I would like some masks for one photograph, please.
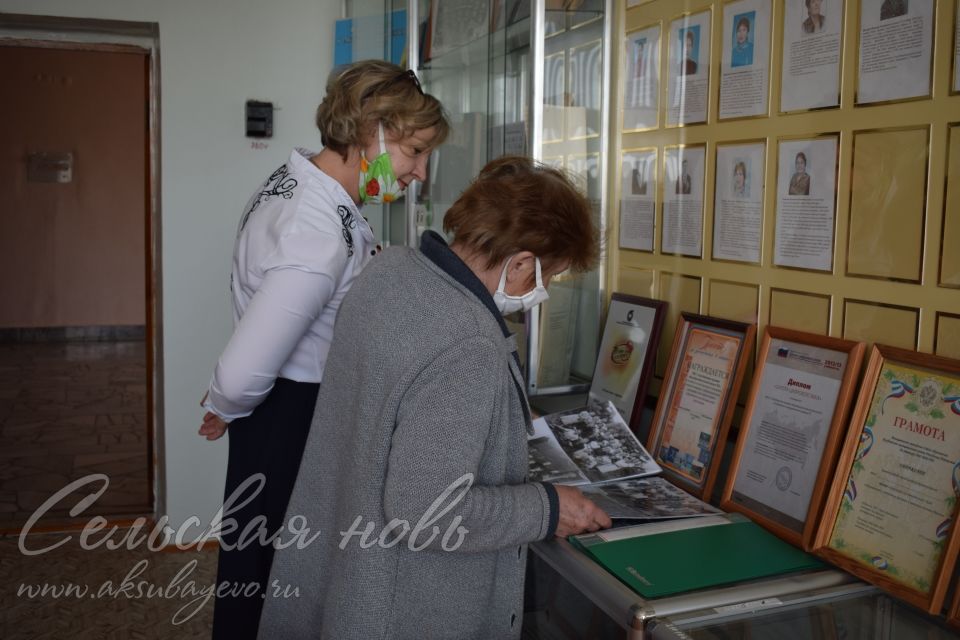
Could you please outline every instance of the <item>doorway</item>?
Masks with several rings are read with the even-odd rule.
[[[68,510],[103,483],[80,486],[43,510],[33,531],[83,525],[97,514],[113,521],[155,513],[154,444],[157,325],[156,207],[154,193],[155,117],[155,55],[152,48],[106,42],[63,42],[62,36],[55,41],[0,39],[0,76],[7,96],[0,106],[0,294],[5,303],[0,308],[0,510],[0,531],[15,532],[54,495],[73,483],[102,473],[109,480],[105,491],[91,507],[71,518]],[[92,21],[78,21],[65,31],[89,28]]]

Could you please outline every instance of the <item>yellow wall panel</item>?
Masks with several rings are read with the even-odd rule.
[[[929,138],[929,127],[902,130],[858,132],[854,134],[847,264],[847,274],[919,282],[922,269],[923,237]]]
[[[710,295],[707,315],[753,324],[757,323],[758,317],[759,293],[759,286],[751,283],[742,283],[714,280],[709,285]]]
[[[960,287],[960,253],[957,249],[960,245],[960,125],[949,126],[948,142],[947,175],[945,182],[946,187],[945,202],[943,217],[943,235],[939,247],[941,254],[941,261],[939,282],[945,286]]]
[[[658,299],[668,301],[668,306],[658,352],[656,374],[662,378],[668,360],[677,323],[682,312],[700,313],[701,279],[693,276],[665,272],[660,274]]]
[[[935,354],[946,357],[960,359],[960,315],[937,313],[936,331]]]
[[[931,92],[923,97],[856,105],[861,0],[825,1],[827,15],[842,19],[842,41],[839,45],[839,105],[815,109],[780,112],[783,69],[790,69],[791,39],[784,50],[784,20],[792,14],[789,34],[797,35],[797,10],[804,16],[803,0],[773,0],[766,116],[720,119],[720,86],[732,34],[724,29],[725,0],[651,0],[617,4],[615,41],[620,43],[627,32],[655,24],[661,25],[659,90],[660,126],[646,131],[612,132],[609,159],[613,167],[624,149],[706,145],[706,158],[715,158],[719,146],[764,140],[768,151],[762,160],[764,181],[759,263],[713,259],[713,233],[705,233],[702,255],[696,258],[665,254],[656,243],[652,252],[641,254],[611,245],[609,291],[642,277],[627,270],[654,271],[654,295],[672,304],[659,354],[657,372],[662,374],[679,310],[702,304],[702,313],[742,319],[753,309],[759,311],[759,329],[768,324],[817,333],[875,341],[931,352],[955,353],[960,337],[960,147],[960,93],[951,91],[953,39],[959,0],[938,0],[935,4]],[[838,132],[835,216],[830,272],[773,266],[779,191],[777,153],[770,152],[781,139],[813,139],[827,132]],[[677,15],[711,11],[709,44],[699,55],[710,65],[706,123],[686,126],[666,126],[672,59],[670,26]],[[703,170],[703,229],[714,229],[716,186],[727,184],[709,160]],[[612,106],[617,113],[624,109],[624,47],[614,47]],[[619,173],[612,171],[606,188],[609,202],[618,202]],[[617,219],[611,217],[611,238],[618,238]],[[657,214],[657,236],[662,229],[662,213]],[[704,283],[703,301],[699,300],[700,281]],[[743,293],[749,287],[764,294]]]
[[[650,298],[652,298],[654,294],[655,275],[653,270],[647,269],[639,269],[628,267],[623,267],[618,275],[618,285],[615,290],[622,293]]]
[[[915,349],[917,345],[919,313],[919,309],[855,300],[847,300],[844,305],[843,338],[864,341],[869,344],[878,343],[908,349]]]
[[[709,284],[709,308],[706,315],[754,324],[758,323],[759,305],[759,285],[715,280]],[[753,376],[756,350],[755,344],[752,351],[744,356],[749,358],[740,392],[739,403],[745,403],[749,394],[750,382]]]
[[[810,332],[829,336],[831,301],[830,295],[826,295],[779,289],[772,289],[771,294],[769,320],[769,325]]]

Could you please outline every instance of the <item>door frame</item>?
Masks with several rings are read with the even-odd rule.
[[[147,375],[147,416],[148,504],[155,520],[166,511],[164,451],[162,291],[160,133],[160,51],[159,28],[158,23],[0,13],[0,46],[12,46],[110,52],[132,52],[145,54],[147,67],[147,150],[145,182],[146,186],[145,263]]]

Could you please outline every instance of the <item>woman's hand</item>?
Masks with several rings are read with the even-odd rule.
[[[199,430],[199,434],[206,437],[209,442],[221,438],[228,427],[228,423],[212,412],[207,412],[204,416],[202,425]]]
[[[218,439],[223,436],[227,428],[228,423],[212,412],[208,411],[203,417],[203,421],[198,433],[202,436],[205,436],[208,441],[212,441]],[[201,400],[202,407],[208,397],[206,393]]]
[[[593,502],[584,496],[580,490],[574,487],[559,485],[554,485],[558,495],[560,508],[558,525],[556,532],[556,537],[564,537],[585,532],[591,532],[612,526],[609,516]]]

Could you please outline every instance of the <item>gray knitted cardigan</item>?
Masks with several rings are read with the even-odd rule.
[[[520,374],[513,356],[513,340],[504,336],[501,320],[463,276],[463,266],[438,236],[424,236],[424,248],[441,258],[404,248],[387,249],[360,275],[341,307],[312,426],[286,517],[305,516],[311,532],[321,535],[303,550],[294,546],[276,551],[269,584],[299,588],[299,597],[266,597],[259,630],[259,638],[518,638],[520,634],[527,543],[552,535],[558,519],[556,493],[552,486],[527,482],[526,399],[516,390]],[[430,524],[415,537],[386,534],[376,543],[386,524],[397,518],[414,528],[435,501],[466,474],[472,474],[472,487],[452,492],[434,511]],[[366,540],[347,533],[354,532],[372,531]],[[448,266],[450,257],[459,264],[460,273]],[[435,516],[455,503],[441,518]]]

